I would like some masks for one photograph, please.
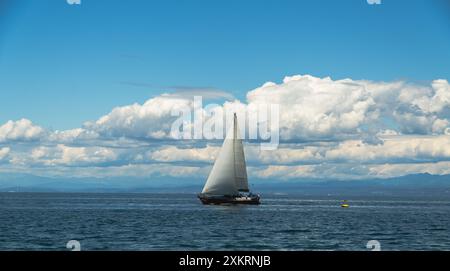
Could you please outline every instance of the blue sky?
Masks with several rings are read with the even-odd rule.
[[[80,5],[70,5],[64,0],[7,0],[0,2],[0,180],[19,173],[56,178],[108,178],[113,177],[153,179],[157,177],[203,181],[220,149],[220,141],[173,140],[170,128],[175,119],[170,112],[191,106],[194,93],[214,98],[221,108],[238,105],[245,109],[251,105],[277,103],[280,109],[280,142],[278,150],[262,151],[255,142],[245,142],[250,179],[356,179],[387,178],[415,174],[450,175],[450,2],[442,0],[382,0],[380,5],[369,5],[366,0],[318,0],[304,1],[246,0],[212,1],[82,0]]]
[[[96,119],[116,106],[141,102],[175,87],[211,87],[228,91],[245,102],[245,93],[268,81],[280,82],[285,75],[306,74],[322,77],[364,79],[387,81],[403,79],[419,82],[427,82],[437,78],[448,78],[450,71],[450,6],[443,1],[416,0],[412,1],[386,0],[380,5],[368,5],[365,0],[335,1],[159,1],[83,0],[81,5],[68,5],[65,0],[39,1],[23,0],[4,3],[0,42],[0,123],[26,117],[47,128],[64,129],[79,127],[84,121]]]

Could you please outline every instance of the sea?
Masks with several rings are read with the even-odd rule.
[[[341,199],[327,196],[308,196],[283,194],[272,194],[262,195],[262,204],[258,206],[244,206],[202,205],[193,193],[22,193],[0,193],[0,250],[72,250],[75,246],[67,246],[70,240],[77,243],[76,249],[91,251],[96,250],[134,251],[139,250],[179,250],[183,251],[202,250],[327,250],[360,251],[376,249],[383,250],[450,250],[450,199],[370,197],[347,198],[350,208],[341,208]]]

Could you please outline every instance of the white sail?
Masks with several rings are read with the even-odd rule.
[[[248,186],[247,176],[244,152],[243,148],[242,141],[237,135],[238,131],[237,118],[235,113],[234,118],[233,129],[227,134],[219,154],[216,160],[204,187],[202,193],[214,195],[236,195],[240,191],[249,191]]]
[[[241,137],[238,137],[238,130],[239,132],[236,114],[234,116],[234,156],[235,174],[235,178],[236,184],[238,191],[249,192],[247,175],[245,159],[244,151]]]

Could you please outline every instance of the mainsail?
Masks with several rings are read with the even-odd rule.
[[[236,113],[234,116],[233,129],[227,134],[219,154],[216,160],[205,185],[202,192],[203,194],[220,195],[237,195],[239,191],[245,192],[249,192],[248,184],[244,151],[241,137],[237,135],[239,131]]]

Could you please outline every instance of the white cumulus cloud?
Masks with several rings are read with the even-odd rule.
[[[328,160],[357,161],[372,161],[377,160],[387,162],[397,160],[418,160],[418,161],[430,159],[450,159],[450,136],[444,135],[433,137],[426,137],[398,136],[385,139],[382,144],[375,145],[367,144],[359,140],[355,140],[342,142],[339,146],[326,151],[325,155]]]
[[[93,122],[89,122],[85,124],[85,128],[104,136],[113,137],[125,137],[141,139],[151,138],[155,139],[168,138],[170,135],[171,126],[173,122],[177,117],[171,115],[172,110],[178,110],[183,108],[192,106],[192,100],[184,98],[175,97],[168,95],[163,95],[148,100],[142,105],[136,103],[131,105],[114,108],[110,113]]]
[[[21,153],[14,153],[10,163],[20,165],[36,165],[55,166],[92,165],[96,165],[102,163],[115,161],[118,157],[118,153],[112,149],[101,147],[73,147],[60,144],[54,146],[42,146],[36,147]]]
[[[360,136],[364,133],[370,133],[374,135],[383,130],[389,130],[409,134],[443,134],[448,126],[449,113],[444,110],[450,107],[450,86],[446,80],[436,80],[429,86],[411,84],[404,82],[376,82],[364,80],[354,80],[350,79],[334,80],[329,77],[319,78],[308,75],[295,75],[297,76],[286,77],[281,84],[269,82],[247,94],[248,104],[271,103],[280,103],[280,119],[281,139],[287,140],[298,139],[302,140],[343,139]]]
[[[0,127],[0,142],[11,141],[31,141],[40,139],[41,137],[45,135],[45,130],[42,128],[33,124],[30,120],[26,119],[20,119],[22,120],[14,121],[10,120]]]
[[[219,147],[207,146],[203,148],[179,148],[175,146],[167,146],[158,149],[154,151],[149,152],[148,156],[153,160],[163,162],[186,161],[195,161],[210,162],[214,160],[218,153],[220,148]]]

